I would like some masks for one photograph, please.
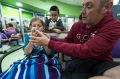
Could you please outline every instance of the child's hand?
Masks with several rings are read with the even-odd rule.
[[[60,34],[62,31],[58,29],[53,29],[56,33]]]
[[[50,27],[47,29],[51,30],[55,27],[51,26],[48,26]]]

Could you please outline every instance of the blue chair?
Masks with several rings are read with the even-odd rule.
[[[118,40],[114,47],[112,51],[112,54],[113,58],[120,58],[120,39],[118,39]]]

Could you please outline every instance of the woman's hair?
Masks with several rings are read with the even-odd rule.
[[[30,26],[32,26],[32,22],[36,21],[40,21],[42,24],[44,28],[45,26],[45,25],[43,21],[44,20],[42,20],[38,17],[33,17],[30,21],[29,27]]]
[[[49,11],[57,11],[59,15],[59,8],[58,7],[54,5],[55,6],[51,6]]]
[[[8,23],[8,27],[13,27],[13,24],[12,23]]]
[[[3,33],[4,33],[3,29],[4,28],[0,27],[0,32]]]

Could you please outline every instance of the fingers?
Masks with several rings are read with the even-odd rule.
[[[47,38],[51,38],[49,37],[51,36],[45,33],[44,34]]]
[[[34,43],[42,45],[46,45],[47,46],[49,42],[50,39],[41,32],[37,32],[41,35],[40,37],[32,36],[31,36],[29,41],[34,44]]]
[[[37,29],[36,34],[37,36],[42,37],[46,37],[46,35],[42,32],[38,30]]]
[[[40,37],[32,36],[30,36],[30,40],[28,40],[32,43],[38,43]]]
[[[36,31],[32,33],[32,36],[41,37],[49,37],[47,36],[46,35],[46,34],[38,30],[36,30]]]
[[[35,40],[36,38],[36,36],[30,36],[31,41],[32,40]]]
[[[35,32],[32,32],[31,34],[32,36],[36,36]]]
[[[41,37],[42,37],[42,32],[41,32],[38,30],[36,30],[35,34],[36,32],[36,36],[37,35]]]

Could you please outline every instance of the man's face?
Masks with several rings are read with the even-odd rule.
[[[104,10],[103,7],[100,6],[100,0],[82,0],[83,2],[82,15],[82,19],[83,23],[91,25],[95,25],[96,24],[104,17],[103,13],[105,12],[105,8]]]

